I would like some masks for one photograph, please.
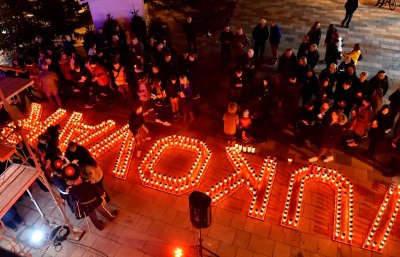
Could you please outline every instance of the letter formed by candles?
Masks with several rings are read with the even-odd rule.
[[[276,158],[267,157],[264,161],[260,173],[258,174],[254,171],[238,148],[232,147],[226,147],[226,153],[227,157],[231,164],[234,168],[235,172],[222,180],[211,188],[210,190],[206,192],[212,199],[212,204],[215,206],[230,195],[243,186],[245,186],[252,196],[251,203],[248,214],[251,217],[264,220],[271,192],[276,170],[277,163]]]
[[[95,144],[90,147],[89,150],[95,159],[99,157],[114,147],[118,144],[122,142],[122,145],[119,151],[113,170],[113,175],[118,178],[125,180],[128,174],[131,157],[134,150],[134,138],[132,134],[129,130],[129,125],[127,124],[112,133]]]
[[[353,185],[343,176],[336,170],[319,167],[312,165],[312,166],[301,168],[292,173],[287,195],[284,211],[282,216],[281,225],[287,227],[294,229],[297,229],[300,221],[300,216],[304,189],[307,182],[313,181],[317,181],[325,183],[332,187],[335,192],[336,202],[334,218],[333,240],[345,243],[351,244],[353,237],[353,221],[354,215],[353,206],[354,202],[353,193]]]
[[[143,185],[165,192],[178,195],[185,193],[198,187],[204,175],[211,157],[211,151],[205,143],[197,139],[179,135],[174,135],[159,139],[154,143],[152,147],[142,160],[138,167],[139,174]],[[190,171],[177,178],[167,174],[155,172],[154,168],[160,160],[165,151],[174,148],[178,148],[193,152],[197,155],[195,161],[190,169]]]
[[[393,227],[397,215],[400,208],[400,186],[392,184],[386,193],[383,201],[379,209],[375,219],[371,227],[367,237],[363,244],[363,248],[381,253],[386,243],[390,233]]]
[[[27,131],[26,135],[30,144],[34,144],[36,142],[39,135],[45,132],[48,127],[57,124],[66,117],[66,110],[60,108],[58,109],[43,121],[41,121],[43,109],[41,105],[36,103],[32,103],[31,111],[28,118],[18,121],[21,128]],[[12,131],[14,129],[12,123],[9,123],[1,132],[2,135],[9,135]],[[8,138],[7,139],[9,143],[14,144],[18,143],[20,140],[15,135]]]
[[[83,117],[82,113],[77,112],[73,112],[67,121],[62,130],[59,137],[60,145],[61,150],[65,150],[68,144],[72,140],[81,145],[88,145],[103,136],[110,131],[115,128],[115,122],[111,120],[104,121],[99,124],[95,125],[88,125],[83,122]]]

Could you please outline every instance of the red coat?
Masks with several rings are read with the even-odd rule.
[[[362,136],[366,133],[374,116],[374,112],[372,111],[371,107],[367,107],[360,110],[356,117],[353,119],[350,130],[351,128],[357,135]]]

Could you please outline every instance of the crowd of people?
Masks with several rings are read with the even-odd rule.
[[[276,58],[281,36],[281,32],[276,21],[271,21],[268,28],[266,19],[260,19],[260,23],[254,27],[252,34],[254,43],[253,47],[240,26],[234,35],[227,25],[221,33],[221,66],[227,66],[231,48],[236,56],[235,69],[231,79],[228,111],[223,115],[224,131],[230,144],[238,138],[247,143],[258,139],[263,140],[263,135],[257,135],[257,126],[266,122],[266,127],[274,127],[282,130],[288,126],[293,128],[294,136],[293,143],[300,148],[306,143],[315,145],[321,150],[309,159],[310,163],[320,159],[326,162],[334,161],[333,149],[343,144],[346,148],[357,148],[362,140],[370,141],[364,153],[368,158],[373,158],[380,143],[385,136],[390,138],[390,145],[394,152],[398,146],[400,135],[400,119],[397,118],[400,110],[400,88],[388,96],[388,105],[384,99],[389,89],[388,78],[384,70],[380,70],[369,79],[367,73],[363,71],[357,75],[357,62],[363,59],[360,43],[354,43],[353,49],[347,52],[342,49],[342,38],[334,24],[330,24],[324,41],[325,57],[321,57],[318,50],[322,36],[320,23],[316,22],[304,36],[296,55],[292,49],[286,49],[280,57]],[[263,56],[267,40],[270,42],[272,58],[268,64],[273,65],[277,62],[276,72],[258,82],[257,75],[260,66],[265,62]],[[321,70],[317,69],[325,64],[327,66]]]

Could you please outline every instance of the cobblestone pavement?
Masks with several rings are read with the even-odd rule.
[[[354,237],[353,246],[332,241],[334,210],[334,191],[324,183],[310,182],[305,189],[299,229],[295,230],[282,227],[280,223],[291,172],[297,167],[306,166],[307,160],[317,149],[311,148],[299,150],[288,143],[287,134],[274,131],[265,143],[256,145],[256,154],[245,156],[257,173],[264,157],[269,155],[278,157],[278,169],[265,220],[261,221],[247,216],[251,198],[247,190],[242,188],[212,209],[212,225],[203,231],[204,245],[222,257],[355,257],[400,256],[400,222],[395,223],[382,255],[361,248],[391,180],[383,176],[373,162],[337,151],[335,161],[328,166],[336,168],[354,184],[355,197],[354,204]],[[133,157],[129,174],[126,181],[113,178],[112,171],[119,149],[118,145],[97,160],[105,172],[105,186],[111,197],[111,208],[119,208],[119,216],[112,222],[107,222],[104,230],[100,232],[92,228],[92,235],[88,231],[80,243],[100,250],[108,256],[134,257],[151,256],[171,256],[175,247],[182,247],[186,256],[195,256],[193,245],[197,244],[197,231],[193,229],[189,219],[188,194],[176,196],[142,186],[137,170],[138,159]],[[154,122],[155,117],[150,115],[146,117],[153,139],[144,144],[144,154],[157,138],[174,134],[182,134],[199,138],[208,144],[212,152],[212,160],[198,190],[204,191],[234,171],[226,157],[224,148],[226,141],[222,134],[222,115],[226,108],[226,98],[230,71],[219,66],[219,47],[214,40],[200,39],[199,71],[193,82],[202,88],[202,97],[196,104],[196,121],[192,124],[177,121],[168,129]],[[323,0],[303,0],[261,1],[239,0],[231,25],[241,25],[248,34],[261,16],[277,20],[282,29],[283,35],[281,50],[289,47],[297,50],[301,38],[316,21],[320,21],[323,28],[323,38],[329,23],[339,24],[344,15],[343,2]],[[338,28],[344,39],[344,49],[349,50],[354,43],[359,42],[363,50],[364,59],[356,66],[359,72],[364,70],[374,75],[379,69],[385,69],[391,79],[391,89],[395,88],[400,80],[399,57],[399,13],[373,7],[360,5],[348,30]],[[119,127],[126,123],[130,106],[124,101],[119,101],[112,106],[97,106],[90,110],[84,110],[79,98],[65,104],[69,115],[74,111],[84,112],[85,122],[95,124],[107,119],[114,119]],[[191,155],[179,150],[170,150],[156,167],[156,171],[168,171],[172,174],[190,167]],[[33,256],[87,257],[103,255],[88,248],[64,242],[61,251],[57,252],[51,246],[44,255],[37,253]],[[28,225],[41,226],[42,222],[29,199],[25,198],[17,207]],[[46,214],[53,206],[47,195],[36,188],[33,191]],[[183,38],[180,29],[172,28],[178,50]],[[263,65],[259,77],[265,76],[273,70],[273,66]],[[87,230],[85,220],[77,220],[69,213],[73,223]],[[45,105],[44,118],[53,111]],[[294,158],[294,165],[287,164],[287,157]],[[325,48],[321,45],[321,57]]]

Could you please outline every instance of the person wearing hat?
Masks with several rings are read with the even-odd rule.
[[[237,127],[239,124],[239,118],[237,112],[237,104],[233,102],[229,103],[227,112],[225,113],[223,117],[224,125],[224,131],[225,135],[228,137],[228,145],[230,145],[235,142],[235,136],[237,131]]]
[[[106,208],[105,203],[105,199],[106,195],[105,192],[95,185],[88,182],[83,181],[80,175],[79,169],[76,165],[72,165],[67,167],[63,169],[63,176],[68,180],[72,180],[72,185],[66,190],[74,204],[75,210],[75,214],[77,218],[88,216],[96,228],[101,231],[104,227],[103,221],[99,220],[97,216],[96,211],[100,213],[104,217],[111,221],[114,220],[118,213],[117,209],[111,212]]]

